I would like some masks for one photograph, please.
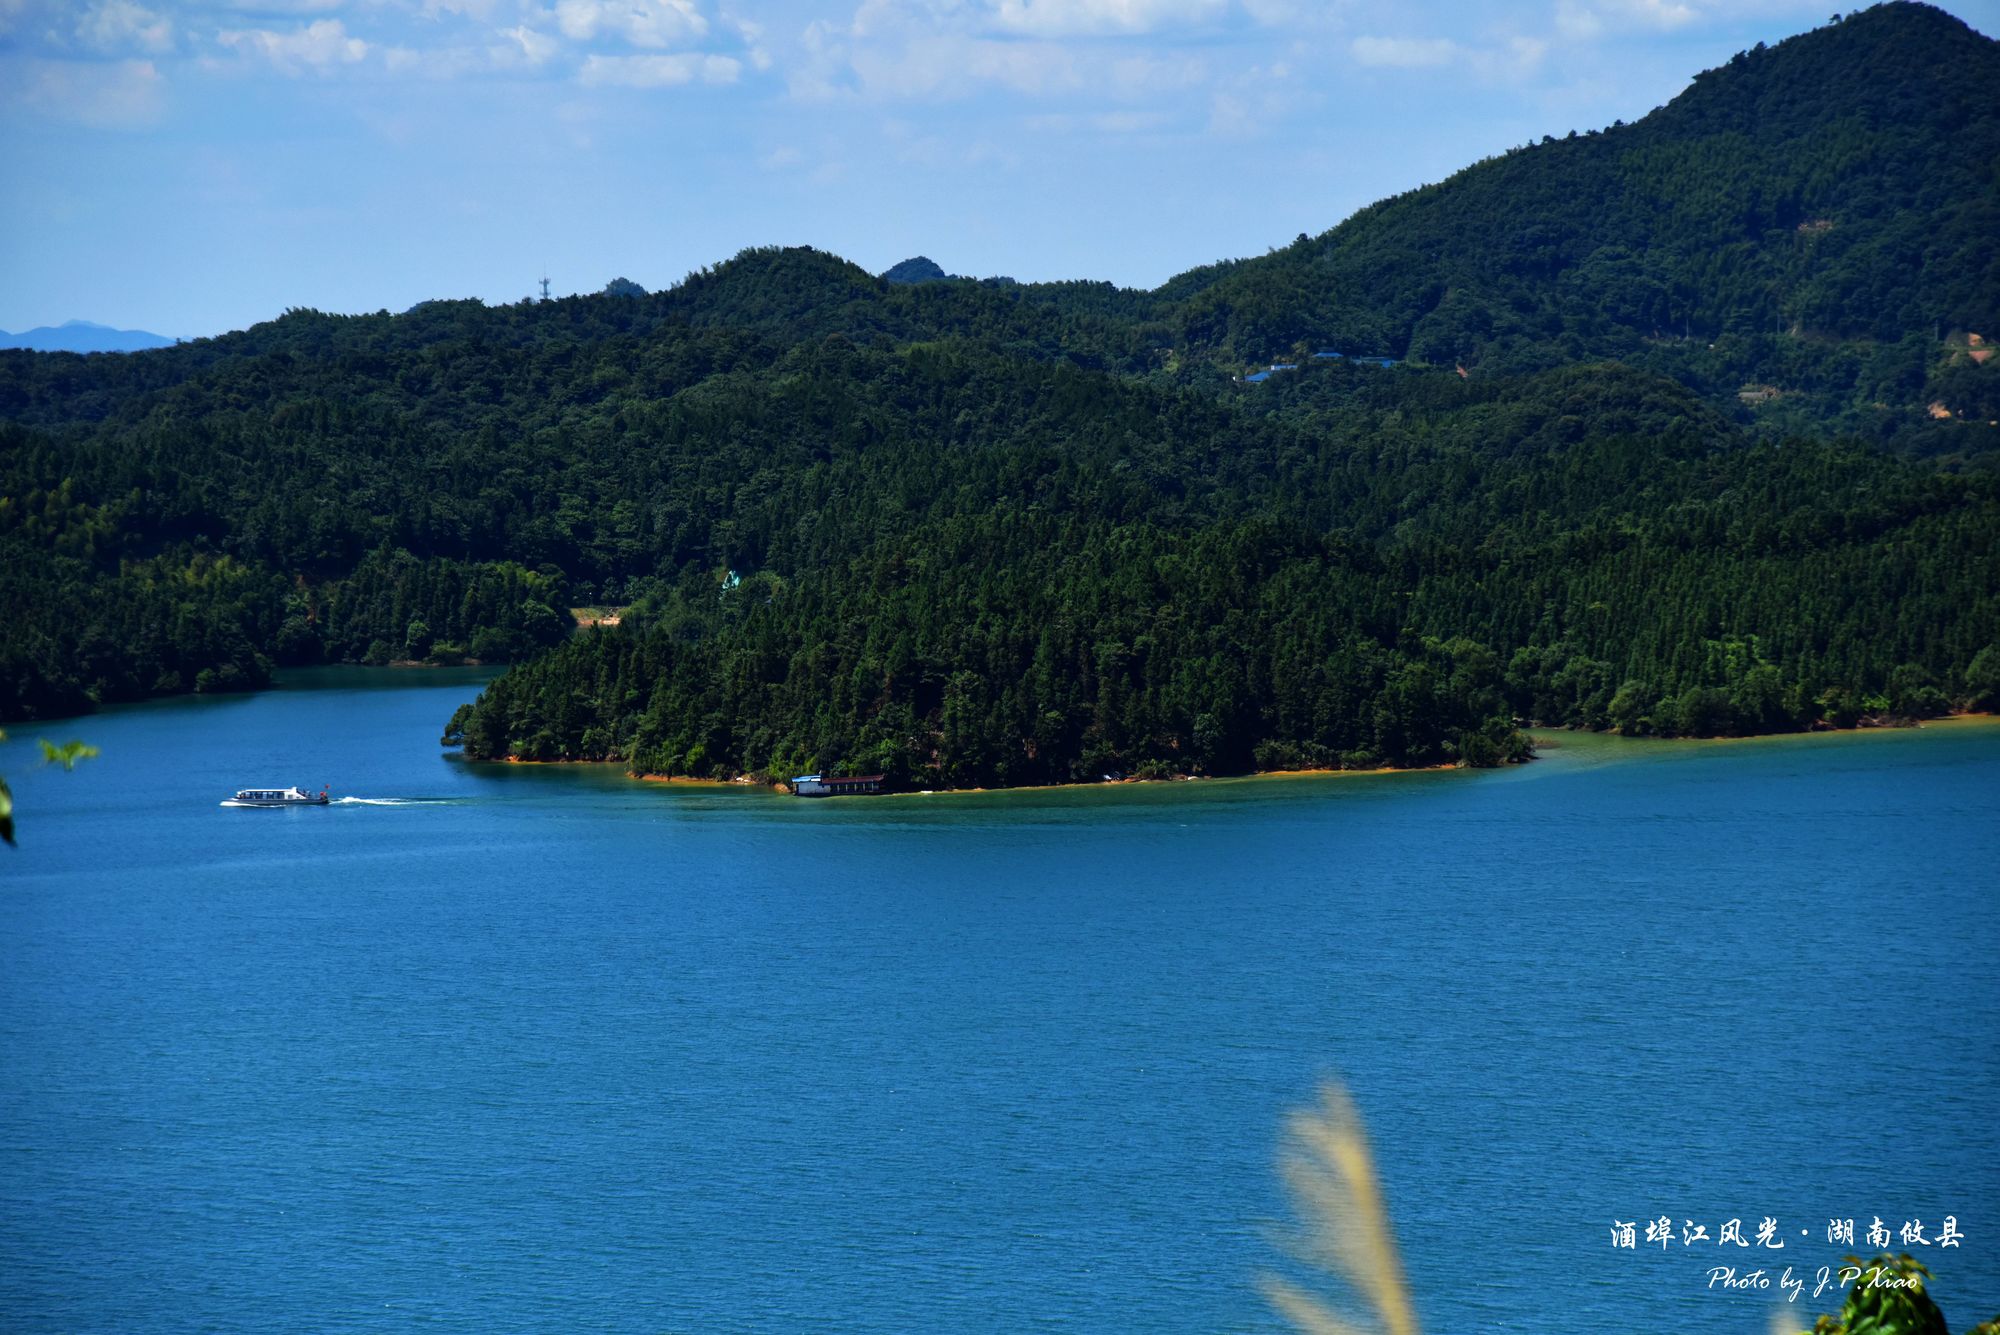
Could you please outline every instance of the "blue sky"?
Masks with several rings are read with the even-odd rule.
[[[1252,253],[1331,226],[1356,208],[1522,142],[1640,117],[1736,51],[1826,22],[1829,0],[1542,0],[1526,4],[1349,0],[424,0],[0,0],[0,329],[77,318],[189,337],[242,327],[300,305],[335,311],[401,309],[433,296],[520,300],[546,269],[555,292],[592,291],[619,274],[656,289],[749,245],[813,243],[877,270],[921,252],[955,272],[1037,279],[1089,277],[1148,287],[1200,262]],[[2000,0],[1955,0],[1942,6],[1990,35],[2000,30]]]

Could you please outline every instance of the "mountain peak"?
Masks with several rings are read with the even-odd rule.
[[[81,319],[70,319],[57,326],[43,326],[17,334],[0,331],[0,347],[50,352],[126,352],[174,346],[175,339],[139,330],[123,330]]]
[[[943,268],[927,257],[919,255],[900,262],[884,272],[881,277],[890,283],[905,284],[944,281],[950,277]]]
[[[1963,20],[1922,0],[1887,0],[1881,3],[1849,13],[1827,27],[1836,27],[1842,24],[1859,24],[1866,30],[1881,30],[1893,27],[1913,32],[1924,31],[1939,34],[1978,36]]]
[[[1841,18],[1768,47],[1761,43],[1718,67],[1696,75],[1688,90],[1662,111],[1667,118],[1751,117],[1757,125],[1776,108],[1791,122],[1810,117],[1826,122],[1857,115],[1896,121],[1939,114],[1971,115],[2000,76],[2000,44],[1982,36],[1955,16],[1915,0],[1894,0]]]

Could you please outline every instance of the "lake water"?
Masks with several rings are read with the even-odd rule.
[[[1850,1249],[1825,1242],[1828,1217],[1959,1225],[1961,1246],[1920,1248],[1955,1331],[2000,1309],[2000,728],[1984,720],[1853,736],[1666,745],[1574,736],[1521,769],[803,802],[759,790],[637,784],[606,768],[471,766],[439,751],[437,733],[475,674],[315,673],[261,696],[164,702],[17,730],[0,755],[20,803],[20,850],[0,853],[0,1314],[8,1331],[1278,1331],[1255,1286],[1261,1270],[1286,1266],[1275,1160],[1283,1119],[1337,1073],[1367,1119],[1427,1331],[1764,1332],[1777,1294],[1709,1291],[1710,1266],[1812,1272]],[[1612,1223],[1665,1216],[1706,1226],[1774,1217],[1786,1250],[1612,1245]],[[216,806],[236,786],[292,783],[390,802],[265,812]],[[31,764],[32,737],[84,736],[104,751],[69,775]],[[1805,1293],[1797,1324],[1838,1302]]]

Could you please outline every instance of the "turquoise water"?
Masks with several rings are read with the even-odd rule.
[[[21,807],[21,849],[0,855],[0,1312],[9,1331],[1174,1331],[1280,1330],[1255,1289],[1260,1270],[1287,1267],[1274,1162],[1283,1118],[1337,1072],[1367,1117],[1427,1331],[1763,1332],[1775,1294],[1709,1292],[1708,1267],[1833,1263],[1826,1218],[1958,1220],[1962,1247],[1921,1249],[1955,1330],[2000,1309],[2000,727],[1979,722],[1859,736],[1655,745],[1576,737],[1521,769],[805,802],[754,790],[636,784],[609,770],[465,765],[434,744],[476,674],[318,673],[297,690],[139,706],[17,735],[0,753]],[[1611,1223],[1777,1218],[1785,1252],[1611,1247]],[[276,812],[218,808],[236,786],[293,783],[391,802]],[[33,736],[85,736],[104,752],[69,775],[31,765]]]

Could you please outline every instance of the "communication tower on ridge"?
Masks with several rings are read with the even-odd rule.
[[[540,279],[541,297],[542,302],[550,299],[549,286],[550,288],[550,281],[546,274]]]

